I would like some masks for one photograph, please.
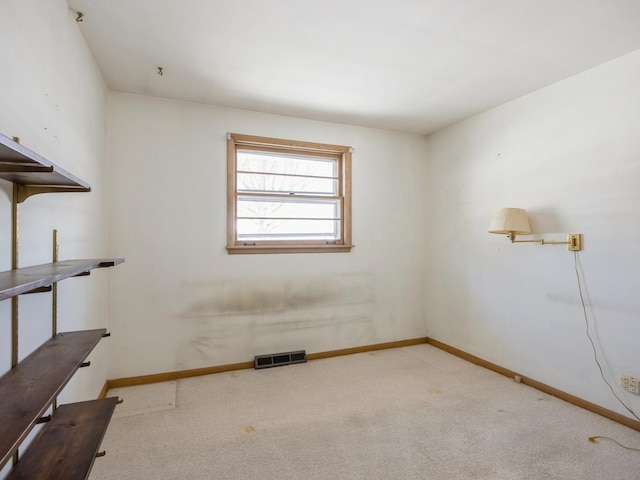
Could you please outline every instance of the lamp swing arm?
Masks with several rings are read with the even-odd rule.
[[[513,232],[509,232],[508,237],[512,243],[538,243],[542,245],[550,245],[554,244],[563,245],[574,245],[575,243],[570,240],[566,241],[551,241],[542,239],[520,240],[516,240],[516,234]],[[579,235],[577,234],[570,234],[573,235]]]

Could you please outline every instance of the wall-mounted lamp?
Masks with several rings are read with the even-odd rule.
[[[543,245],[548,244],[567,244],[570,251],[578,251],[582,250],[582,234],[568,234],[566,242],[538,240],[516,240],[516,235],[529,235],[531,231],[526,211],[519,208],[502,208],[497,211],[493,219],[489,228],[489,233],[500,234],[506,234],[512,243],[539,243]]]

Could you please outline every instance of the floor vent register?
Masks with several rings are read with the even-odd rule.
[[[254,356],[254,369],[260,369],[299,363],[304,363],[307,361],[305,350],[273,354]]]

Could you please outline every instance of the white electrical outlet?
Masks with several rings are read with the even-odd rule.
[[[624,389],[632,393],[640,395],[640,379],[631,376],[625,375],[621,375],[620,385]]]

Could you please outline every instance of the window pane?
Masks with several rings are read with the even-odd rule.
[[[331,177],[337,177],[337,160],[309,155],[301,155],[261,152],[239,149],[237,152],[237,170],[242,171],[310,176]]]
[[[310,195],[337,195],[338,181],[334,179],[317,178],[309,177],[286,176],[275,174],[245,173],[237,173],[237,190],[240,192],[260,192],[267,193],[271,192],[302,193]]]
[[[269,219],[259,220],[237,219],[237,225],[238,239],[242,241],[287,240],[336,240],[340,238],[339,225],[339,221],[323,220],[311,220]]]
[[[294,197],[290,200],[281,198],[277,199],[244,197],[239,197],[237,205],[237,217],[283,218],[316,219],[338,219],[340,215],[340,208],[339,200],[315,201],[300,199]]]

